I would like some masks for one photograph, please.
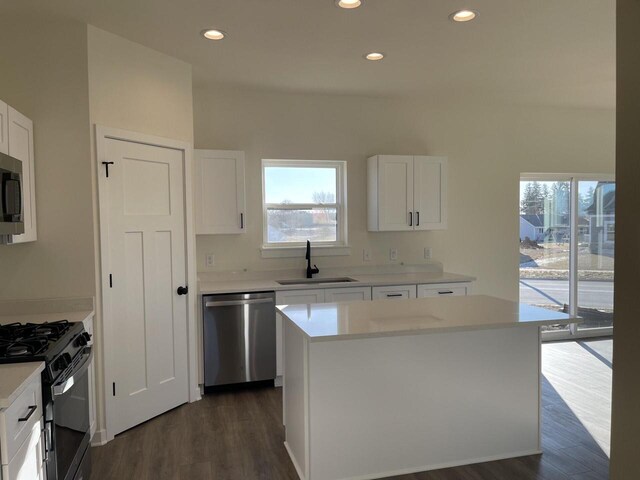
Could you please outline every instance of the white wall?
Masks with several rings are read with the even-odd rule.
[[[86,25],[78,22],[47,16],[26,16],[3,13],[0,18],[0,98],[34,121],[35,172],[38,234],[38,242],[0,247],[0,299],[19,299],[61,297],[85,297],[94,295],[94,255],[89,130],[89,113],[87,79]]]
[[[92,142],[95,146],[94,124],[191,142],[193,138],[192,88],[191,65],[89,25],[88,29],[88,72],[90,117]],[[100,332],[102,327],[101,306],[101,285],[99,231],[97,201],[97,193],[94,193],[94,214],[96,219],[95,244],[96,253],[95,264],[96,277],[91,281],[95,284],[97,301],[96,331]],[[104,429],[104,386],[102,344],[97,341],[97,368],[98,430]],[[90,162],[93,170],[93,190],[97,192],[95,168],[95,149],[94,145]]]
[[[640,3],[635,0],[617,0],[617,152],[616,219],[615,308],[612,427],[611,462],[611,480],[624,480],[640,478],[640,463],[638,459],[638,439],[640,435],[640,304],[637,299],[639,282],[640,262],[638,247],[640,240],[640,225],[637,220],[640,209],[640,196],[637,189],[640,184],[640,89],[640,58],[638,54],[640,11]]]
[[[537,107],[517,107],[376,98],[272,93],[198,87],[194,89],[195,148],[244,150],[246,154],[247,215],[248,231],[241,235],[199,236],[197,241],[198,271],[206,271],[205,258],[207,253],[215,253],[216,265],[212,270],[303,268],[304,259],[262,259],[259,250],[262,241],[261,180],[260,162],[262,158],[290,158],[348,160],[349,242],[353,249],[351,257],[318,257],[317,266],[362,265],[362,248],[371,248],[373,256],[371,264],[389,263],[388,248],[398,248],[398,262],[423,263],[423,247],[432,246],[434,259],[443,262],[446,270],[474,275],[479,279],[475,291],[517,300],[518,292],[519,178],[520,172],[612,172],[614,168],[614,140],[615,116],[613,110],[579,110]],[[366,157],[378,153],[445,155],[449,157],[449,229],[437,232],[370,233],[366,231]]]

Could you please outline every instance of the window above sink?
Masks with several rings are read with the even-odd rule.
[[[263,257],[296,256],[301,252],[307,240],[311,241],[315,255],[348,255],[347,238],[346,175],[346,161],[268,160],[262,161],[263,188]]]

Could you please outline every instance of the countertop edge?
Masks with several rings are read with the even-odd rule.
[[[6,364],[0,365],[0,374],[2,371],[2,367],[8,365],[20,365],[25,366],[31,364],[35,364],[34,370],[20,383],[18,387],[14,389],[12,393],[6,398],[0,398],[0,409],[8,408],[16,399],[26,388],[28,384],[29,384],[34,380],[35,376],[40,374],[44,370],[45,366],[45,362],[30,362],[28,363],[10,364]]]
[[[401,330],[390,332],[377,332],[357,334],[326,335],[324,336],[311,336],[295,322],[280,312],[281,315],[299,330],[310,343],[319,343],[333,341],[341,341],[363,339],[423,335],[445,333],[468,331],[495,330],[499,329],[533,327],[537,328],[548,325],[566,325],[572,323],[580,323],[583,321],[579,318],[575,318],[563,320],[546,320],[507,324],[494,324],[472,325],[445,327],[431,327],[423,329]]]

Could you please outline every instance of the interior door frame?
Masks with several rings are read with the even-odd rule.
[[[96,155],[96,171],[98,202],[99,253],[100,257],[99,288],[101,295],[101,316],[100,329],[102,350],[104,417],[104,434],[98,443],[106,443],[114,438],[112,424],[114,409],[113,397],[110,393],[112,385],[112,359],[115,354],[115,339],[113,333],[107,326],[112,315],[109,299],[111,294],[109,286],[110,244],[108,222],[109,195],[104,165],[101,163],[106,160],[106,141],[116,140],[176,150],[182,152],[183,157],[185,238],[186,280],[191,287],[187,301],[187,338],[188,398],[190,403],[201,399],[198,381],[198,352],[196,311],[197,287],[193,193],[193,146],[188,142],[103,126],[95,124]]]

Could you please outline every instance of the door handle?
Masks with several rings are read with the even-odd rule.
[[[419,226],[420,222],[419,211],[416,211],[416,226]]]
[[[30,417],[34,414],[38,407],[37,405],[32,405],[28,407],[28,412],[24,417],[18,418],[18,422],[24,422],[28,421]]]
[[[180,295],[184,295],[188,294],[188,286],[179,286],[177,289],[177,294]]]
[[[386,294],[386,297],[402,297],[403,295],[402,293],[399,293],[395,294]]]
[[[263,299],[252,299],[242,300],[220,301],[205,302],[205,308],[224,306],[237,306],[257,304],[264,304],[273,303],[273,300],[270,298]]]
[[[455,292],[448,290],[450,291],[439,291],[438,294],[441,295],[453,294]]]
[[[242,213],[240,213],[240,225],[241,223],[240,228],[243,229],[244,229],[244,214]]]
[[[409,226],[413,226],[413,212],[409,212]]]

